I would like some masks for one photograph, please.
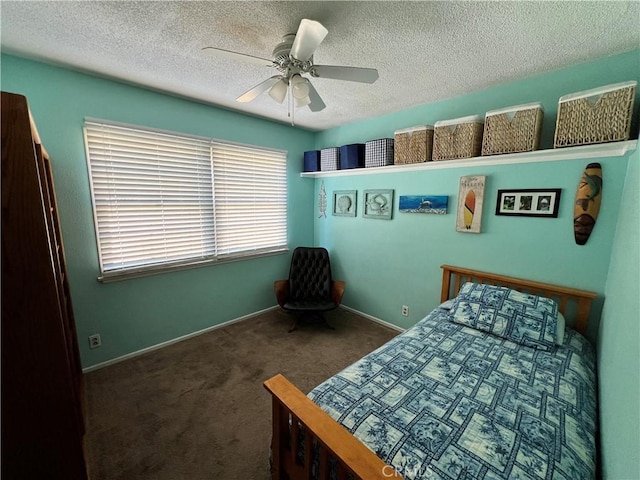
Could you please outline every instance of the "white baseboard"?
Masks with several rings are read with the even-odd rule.
[[[340,305],[340,308],[342,308],[366,318],[372,321],[397,331],[399,332],[403,332],[406,330],[403,328],[398,326],[378,318],[365,313],[345,305]]]
[[[165,347],[197,336],[213,330],[221,328],[243,321],[272,310],[281,308],[277,305],[219,324],[182,336],[133,352],[119,357],[84,368],[82,373],[87,373],[130,359]],[[339,307],[354,313],[394,330],[402,333],[405,329],[345,305]]]
[[[272,310],[280,308],[278,305],[271,307],[219,324],[182,336],[124,355],[116,358],[87,367],[82,369],[83,373],[87,373],[93,371],[142,355],[191,338],[208,332],[217,329],[221,328],[243,321]]]

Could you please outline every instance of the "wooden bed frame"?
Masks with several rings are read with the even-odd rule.
[[[337,479],[342,480],[351,475],[353,479],[374,480],[402,479],[400,475],[314,403],[283,376],[279,374],[265,382],[264,386],[272,395],[273,434],[272,441],[272,479],[307,480],[311,478],[311,457],[312,445],[315,440],[319,446],[319,468],[317,479],[329,479],[329,456],[337,460]],[[517,290],[556,299],[562,314],[572,313],[575,321],[573,328],[584,335],[588,322],[591,304],[598,294],[592,292],[446,265],[442,265],[443,272],[441,296],[442,302],[455,297],[464,282],[470,281],[508,287]],[[299,445],[296,440],[301,426],[305,431],[304,454],[305,464],[297,463]]]

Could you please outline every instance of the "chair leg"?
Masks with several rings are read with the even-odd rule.
[[[325,316],[325,312],[318,312],[318,316],[322,324],[324,324],[325,327],[332,330],[336,330],[335,329],[332,325],[331,326],[328,322]]]
[[[298,320],[297,316],[292,323],[288,331],[288,333],[290,333],[297,329]]]

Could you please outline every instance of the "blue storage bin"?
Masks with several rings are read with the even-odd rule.
[[[364,168],[365,163],[365,144],[348,144],[340,147],[340,169]]]
[[[320,150],[316,150],[312,151],[304,151],[304,172],[315,172],[320,171]]]

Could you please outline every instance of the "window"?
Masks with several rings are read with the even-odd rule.
[[[101,273],[103,281],[114,277],[138,275],[209,262],[281,251],[287,248],[286,185],[286,152],[110,123],[86,119],[84,128]]]

